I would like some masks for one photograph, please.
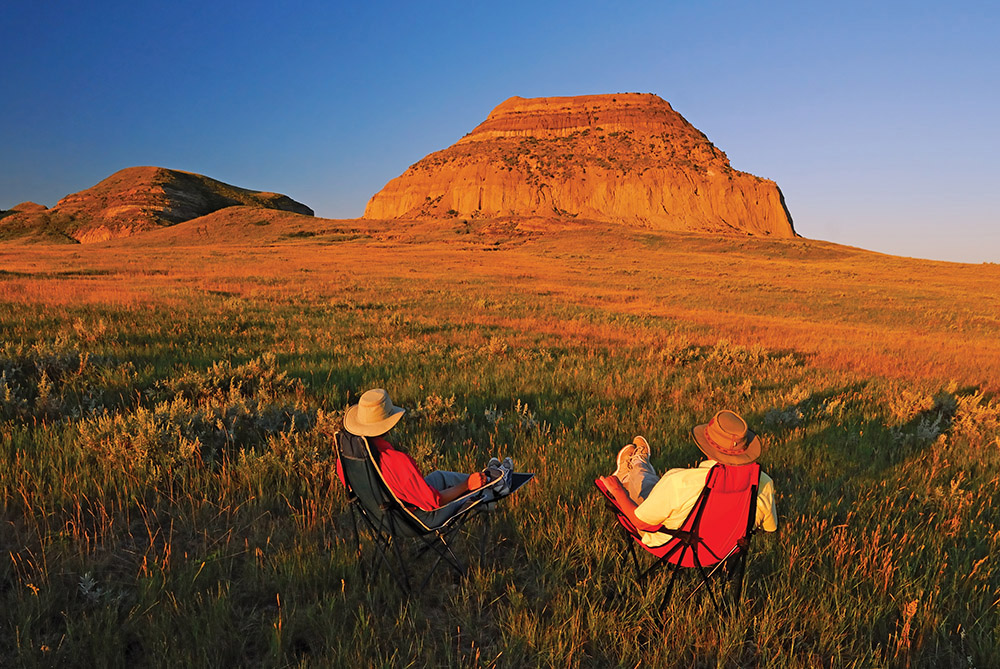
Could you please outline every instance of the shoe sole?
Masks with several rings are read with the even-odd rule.
[[[634,444],[628,444],[621,448],[617,456],[616,469],[612,475],[621,480],[627,472],[630,464],[631,458],[635,452],[636,449]]]

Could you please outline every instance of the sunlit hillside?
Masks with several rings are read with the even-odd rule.
[[[1000,570],[992,559],[1000,541],[1000,477],[1000,266],[953,264],[892,257],[821,242],[654,232],[577,221],[552,228],[542,220],[417,223],[316,219],[276,211],[259,214],[235,208],[131,238],[83,246],[0,244],[0,487],[4,529],[0,533],[0,656],[24,665],[591,666],[997,666]],[[644,433],[660,469],[698,460],[687,430],[723,406],[739,410],[767,439],[763,465],[779,489],[780,533],[756,537],[743,608],[723,625],[704,600],[660,610],[661,582],[637,592],[615,559],[618,537],[591,482],[612,469],[617,447]],[[406,600],[387,578],[368,588],[359,577],[343,492],[334,475],[330,439],[345,406],[378,385],[409,410],[399,436],[423,466],[469,470],[502,453],[538,476],[493,523],[496,548],[461,581],[440,574],[427,592]]]

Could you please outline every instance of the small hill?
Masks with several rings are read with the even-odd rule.
[[[288,211],[241,205],[237,205],[218,210],[206,215],[163,228],[149,231],[136,238],[109,240],[108,245],[118,245],[159,247],[203,245],[215,247],[227,245],[266,245],[284,241],[305,240],[321,237],[332,230],[338,231],[340,222]]]
[[[364,218],[379,219],[538,217],[605,221],[661,230],[746,233],[790,237],[797,236],[780,191],[775,182],[732,169],[726,155],[656,94],[625,94],[525,99],[513,96],[494,109],[484,122],[452,146],[424,157],[370,198]]]
[[[47,207],[43,205],[28,201],[14,206],[9,212],[39,212],[46,211]]]
[[[292,212],[308,216],[314,215],[310,208],[282,194],[249,190],[230,185],[202,175],[156,167],[134,167],[120,170],[89,189],[65,196],[52,209],[24,207],[0,219],[0,237],[31,235],[41,238],[60,238],[86,243],[128,236],[194,219],[228,207],[239,205]]]
[[[57,225],[53,221],[48,208],[43,205],[31,202],[23,202],[8,210],[0,210],[0,241],[16,239],[22,242],[55,243],[77,243],[74,239],[70,237]]]

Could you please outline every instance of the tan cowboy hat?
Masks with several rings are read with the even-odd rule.
[[[378,388],[369,390],[362,394],[358,404],[348,408],[344,420],[344,426],[347,431],[358,436],[379,436],[389,431],[400,419],[405,410],[394,405],[385,389]]]
[[[762,442],[759,436],[749,429],[743,418],[730,410],[720,410],[707,424],[697,425],[692,429],[692,434],[699,448],[710,458],[725,465],[743,465],[752,463],[760,456],[762,449]]]

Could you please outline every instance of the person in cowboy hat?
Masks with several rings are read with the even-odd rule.
[[[661,478],[649,462],[650,450],[648,442],[640,436],[620,450],[617,457],[617,467],[613,475],[601,478],[622,510],[642,534],[645,545],[657,546],[670,538],[665,535],[657,535],[653,530],[662,526],[668,529],[679,529],[701,493],[711,467],[718,463],[730,466],[751,464],[761,455],[762,441],[747,425],[743,418],[728,409],[717,412],[708,424],[696,425],[691,431],[698,448],[709,458],[694,468],[670,469]],[[756,519],[757,526],[770,533],[777,529],[773,480],[761,471],[759,479]]]
[[[510,476],[514,465],[509,457],[502,462],[496,458],[491,459],[486,471],[469,474],[437,470],[425,476],[421,475],[416,463],[409,455],[393,446],[384,436],[400,421],[405,409],[394,405],[385,389],[377,388],[363,392],[357,405],[349,406],[344,419],[344,428],[350,433],[368,438],[369,444],[379,451],[379,464],[387,484],[401,501],[427,511],[439,508],[469,492],[482,487],[498,476],[503,476],[507,481],[498,484],[502,493],[505,484],[509,487]],[[338,474],[343,482],[342,468],[338,459]]]

